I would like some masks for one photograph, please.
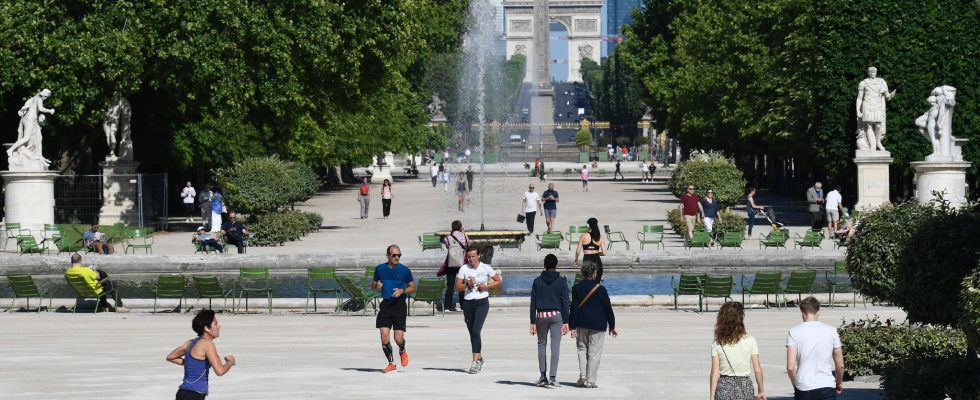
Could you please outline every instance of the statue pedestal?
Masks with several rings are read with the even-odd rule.
[[[854,160],[858,170],[858,200],[854,207],[857,210],[867,210],[877,208],[881,205],[890,201],[889,192],[889,166],[893,161],[889,152],[879,151],[857,150]]]
[[[371,167],[372,171],[371,182],[374,183],[381,184],[386,179],[393,181],[391,169],[394,164],[394,157],[392,153],[386,152],[383,160],[383,164],[379,163],[378,157],[374,157],[374,162]]]
[[[119,222],[129,225],[140,226],[140,220],[139,206],[141,202],[139,177],[136,172],[139,163],[124,161],[107,161],[99,164],[103,170],[103,205],[100,212],[99,223],[107,225]]]
[[[56,172],[44,171],[31,172],[11,171],[2,171],[0,175],[4,179],[5,193],[5,221],[9,223],[20,223],[23,228],[41,231],[44,224],[54,224],[54,180],[60,175]]]
[[[972,165],[969,161],[922,161],[909,163],[915,169],[916,199],[920,204],[925,204],[934,198],[932,192],[944,192],[943,197],[950,202],[951,207],[961,207],[966,205],[966,170]]]

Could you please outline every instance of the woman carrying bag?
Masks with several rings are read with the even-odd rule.
[[[717,400],[765,400],[764,382],[758,351],[758,346],[755,338],[747,334],[744,324],[744,312],[742,304],[738,302],[728,302],[722,306],[717,315],[714,336],[711,348],[710,398]],[[755,394],[750,376],[753,372],[759,389]]]
[[[451,226],[452,232],[443,239],[443,244],[447,250],[447,257],[443,265],[440,269],[438,276],[445,276],[447,281],[447,290],[445,291],[443,307],[444,311],[457,312],[453,298],[453,288],[456,282],[456,277],[462,265],[466,263],[465,254],[470,242],[463,229],[461,221],[455,219]],[[457,298],[463,300],[463,292],[459,292]]]

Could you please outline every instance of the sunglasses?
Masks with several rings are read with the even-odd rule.
[[[401,254],[396,253],[394,254],[390,254],[389,256],[393,257],[397,257],[399,258],[403,255]]]

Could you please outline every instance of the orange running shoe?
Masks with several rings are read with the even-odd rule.
[[[397,368],[395,364],[391,363],[389,363],[387,367],[383,370],[383,373],[388,373],[396,371]]]
[[[400,353],[401,363],[402,366],[405,367],[409,364],[409,357],[406,350],[406,352],[404,352]]]

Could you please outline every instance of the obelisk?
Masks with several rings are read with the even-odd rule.
[[[532,45],[533,53],[531,61],[532,69],[532,82],[530,112],[531,134],[528,139],[535,147],[539,147],[539,151],[545,149],[552,149],[556,148],[553,131],[554,121],[553,88],[551,84],[549,40],[549,0],[535,0],[533,8]]]

